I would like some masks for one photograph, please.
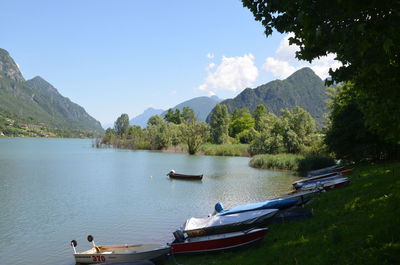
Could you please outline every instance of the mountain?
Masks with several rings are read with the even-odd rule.
[[[280,114],[280,110],[284,108],[292,108],[296,106],[299,106],[310,112],[320,128],[324,122],[324,113],[327,112],[325,100],[327,99],[326,92],[326,88],[322,79],[314,73],[312,69],[306,67],[299,70],[294,73],[286,79],[282,80],[276,80],[260,86],[253,89],[247,88],[234,98],[222,101],[221,103],[227,106],[229,112],[232,113],[234,109],[244,108],[248,108],[252,113],[258,104],[264,104],[268,109],[270,111],[278,115]]]
[[[14,129],[18,129],[21,131],[24,127],[27,131],[40,128],[43,131],[53,131],[52,135],[77,137],[83,135],[90,136],[102,133],[103,130],[99,122],[92,117],[80,106],[74,103],[67,98],[62,96],[53,86],[41,77],[36,77],[30,80],[26,81],[19,70],[19,68],[6,50],[0,48],[0,126],[2,131],[6,130],[12,132],[11,128],[6,128],[15,123]],[[7,127],[4,121],[9,121]],[[33,136],[44,136],[40,134]]]
[[[184,107],[189,107],[193,109],[196,114],[198,122],[199,121],[205,121],[207,117],[215,106],[217,104],[221,101],[218,97],[214,96],[210,97],[203,96],[201,97],[197,97],[183,102],[179,104],[172,108],[173,110],[177,109],[181,110],[181,112]],[[166,111],[161,114],[164,115],[168,112]]]
[[[150,117],[156,115],[160,115],[165,111],[161,109],[148,108],[141,114],[133,118],[129,121],[130,125],[137,125],[143,127],[141,128],[145,128],[147,126],[147,122]]]

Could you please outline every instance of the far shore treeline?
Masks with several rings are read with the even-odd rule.
[[[237,109],[230,114],[225,104],[218,104],[210,115],[210,123],[198,122],[195,113],[191,108],[185,107],[182,111],[178,109],[169,109],[164,117],[155,115],[148,120],[146,128],[129,125],[129,118],[128,114],[123,114],[114,122],[114,128],[107,129],[105,135],[96,142],[97,146],[112,146],[118,148],[156,150],[162,150],[172,152],[186,152],[190,154],[200,153],[210,155],[221,155],[254,156],[250,164],[253,167],[298,170],[302,171],[334,164],[334,158],[354,162],[365,160],[384,160],[397,158],[398,145],[385,141],[365,125],[364,117],[347,92],[352,88],[352,83],[346,83],[335,88],[328,88],[329,100],[328,105],[331,111],[326,126],[319,130],[316,129],[316,122],[307,111],[299,107],[291,109],[282,109],[279,116],[272,113],[262,104],[258,105],[252,114],[247,108]]]

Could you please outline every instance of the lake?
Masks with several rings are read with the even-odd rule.
[[[203,217],[212,212],[216,202],[222,202],[226,208],[240,204],[261,201],[288,191],[296,176],[286,172],[253,169],[248,166],[249,158],[233,157],[192,156],[184,154],[170,154],[158,152],[109,149],[97,149],[92,147],[92,140],[63,139],[0,138],[0,250],[1,264],[9,265],[24,264],[46,265],[63,264],[74,265],[73,251],[69,244],[72,239],[78,240],[77,250],[84,250],[91,246],[86,240],[87,234],[93,234],[96,244],[155,243],[166,243],[173,240],[172,232],[178,229],[186,219],[192,217]],[[205,174],[202,181],[171,180],[165,175],[171,169],[186,174]]]

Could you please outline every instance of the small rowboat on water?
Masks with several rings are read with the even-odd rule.
[[[170,252],[170,246],[166,245],[156,244],[146,244],[124,245],[98,246],[94,244],[93,238],[90,234],[87,241],[92,242],[93,246],[91,249],[81,252],[76,251],[77,242],[74,240],[71,241],[71,245],[74,250],[74,256],[77,263],[87,264],[100,263],[104,264],[121,263],[133,262],[151,260],[156,260],[162,257]]]
[[[171,252],[174,254],[199,253],[215,251],[230,249],[248,245],[256,242],[261,240],[266,234],[269,228],[260,228],[247,231],[242,231],[222,234],[194,237],[183,238],[175,240],[171,245]]]
[[[175,172],[176,171],[172,170],[166,175],[169,176],[171,178],[179,179],[192,180],[201,180],[203,176],[202,174],[200,175],[191,175],[175,173]]]

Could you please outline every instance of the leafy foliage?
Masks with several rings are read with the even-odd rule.
[[[342,86],[338,86],[337,91],[332,95],[332,100],[331,107],[332,111],[330,116],[331,124],[327,129],[325,141],[330,151],[335,153],[337,157],[344,159],[356,161],[365,160],[374,160],[392,158],[392,153],[396,153],[396,145],[389,142],[372,130],[366,126],[365,117],[359,106],[356,93],[351,83],[347,83]]]
[[[214,110],[211,115],[210,121],[211,131],[212,142],[216,144],[222,144],[226,142],[228,137],[229,127],[229,120],[230,120],[228,111],[226,106],[221,104],[217,104]]]
[[[346,1],[336,0],[327,2],[323,1],[285,0],[280,1],[266,0],[242,0],[244,6],[249,8],[256,20],[261,22],[267,35],[271,35],[274,29],[282,33],[292,32],[294,34],[288,41],[300,47],[300,51],[296,54],[297,58],[309,61],[332,52],[343,65],[334,71],[330,71],[333,81],[339,82],[350,81],[354,84],[352,89],[356,91],[355,95],[359,110],[363,113],[366,124],[384,139],[396,144],[400,138],[400,109],[397,104],[400,94],[398,87],[400,80],[400,37],[398,33],[400,2],[396,0],[380,1],[364,1],[350,0]]]
[[[114,125],[114,129],[117,135],[121,136],[127,132],[128,131],[129,123],[129,117],[127,114],[123,114],[115,121]]]

